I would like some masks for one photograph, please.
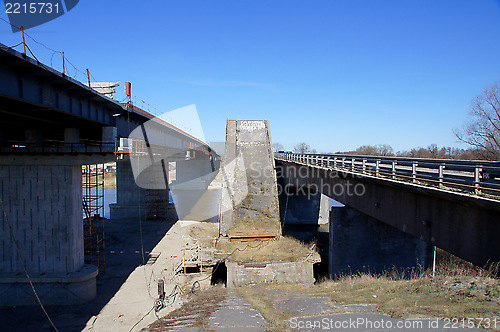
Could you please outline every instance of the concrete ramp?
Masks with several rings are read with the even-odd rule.
[[[269,125],[267,120],[228,120],[226,131],[226,146],[223,166],[224,186],[221,202],[220,233],[231,237],[245,236],[255,237],[281,234],[281,225],[279,215],[278,195]]]

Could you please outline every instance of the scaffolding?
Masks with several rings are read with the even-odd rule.
[[[100,274],[105,272],[105,242],[104,219],[104,177],[105,171],[104,164],[82,165],[83,206],[84,236],[84,260],[86,264],[97,265]]]

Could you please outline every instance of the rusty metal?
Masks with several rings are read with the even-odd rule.
[[[276,240],[279,238],[279,234],[248,234],[246,235],[228,235],[230,242],[242,242],[261,241],[269,241]]]

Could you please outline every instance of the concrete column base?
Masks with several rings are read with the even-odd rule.
[[[98,272],[97,267],[92,265],[84,265],[73,273],[55,273],[40,275],[30,275],[31,280],[39,298],[44,305],[71,305],[84,303],[93,299],[96,297],[96,279]],[[0,274],[0,306],[39,305],[35,296],[27,278],[24,274]]]
[[[335,207],[331,209],[329,231],[330,235],[329,254],[329,273],[331,277],[361,272],[370,273],[383,273],[393,269],[410,271],[414,269],[423,270],[429,267],[432,262],[433,246],[420,239],[414,237],[352,208],[346,207]]]
[[[138,205],[121,205],[115,203],[109,204],[110,212],[110,219],[134,219],[145,218],[145,211],[144,206],[139,207]]]

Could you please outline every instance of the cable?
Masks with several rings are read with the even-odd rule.
[[[22,42],[19,43],[13,46],[1,47],[1,48],[5,50],[10,49],[12,49],[22,44]]]
[[[224,262],[233,255],[236,251],[240,251],[242,252],[249,248],[254,249],[256,249],[260,247],[265,242],[266,242],[266,246],[268,245],[270,241],[259,241],[259,243],[257,246],[253,247],[248,244],[243,249],[237,248],[236,248],[227,256],[221,260],[219,262],[209,276],[206,277],[201,279],[194,282],[191,289],[193,293],[195,286],[194,286],[197,282],[199,286],[199,281],[203,281],[209,278],[211,278],[216,271],[220,265],[220,263]]]
[[[173,304],[176,299],[178,294],[184,294],[181,287],[176,283],[173,289],[170,294],[163,299],[159,298],[155,301],[153,306],[139,321],[135,323],[129,331],[130,332],[148,315],[154,310],[157,318],[159,321],[160,317],[156,313],[166,307],[165,301],[168,304]],[[232,252],[219,262],[210,274],[206,277],[195,281],[192,285],[191,289],[191,293],[194,293],[196,289],[201,289],[200,282],[212,277],[219,267],[221,262],[225,262],[229,258],[237,251],[243,252],[249,248],[254,249],[261,247],[264,242],[266,242],[266,247],[270,241],[259,241],[259,244],[255,246],[248,244],[242,249],[236,247]],[[149,285],[148,287],[148,292],[151,298],[152,297],[149,290]],[[171,302],[168,299],[173,298]],[[178,289],[180,291],[175,291]]]
[[[49,47],[42,43],[38,41],[34,38],[25,32],[24,31],[24,35],[30,39],[35,43],[39,45],[52,52],[51,59],[51,68],[52,66],[53,58],[54,54],[58,53],[62,55],[64,53],[61,51],[59,51]],[[75,66],[66,58],[65,57],[65,62],[69,63],[74,69],[75,73],[72,77],[76,79],[77,74],[80,73],[84,75],[86,75],[86,73],[80,70]],[[46,69],[47,69],[47,67],[43,65],[43,63],[36,58],[36,57],[29,47],[27,43],[25,43],[26,46],[35,59]],[[21,30],[21,28],[17,26],[12,24],[4,19],[0,17],[0,21],[1,20],[10,25],[10,26],[19,30]],[[16,47],[24,43],[20,42],[20,43],[10,48]],[[97,81],[92,75],[90,76],[95,80],[93,81]]]
[[[129,331],[130,332],[139,324],[142,320],[154,310],[155,306],[153,306],[140,320],[133,325]]]
[[[42,303],[36,291],[29,275],[23,258],[21,252],[19,248],[13,232],[12,227],[6,213],[5,207],[2,199],[0,196],[0,204],[2,208],[4,217],[8,225],[11,237],[14,244],[20,260],[25,273],[30,285],[37,300],[41,308],[52,326],[55,330],[57,332],[58,332],[58,330],[54,324]]]

